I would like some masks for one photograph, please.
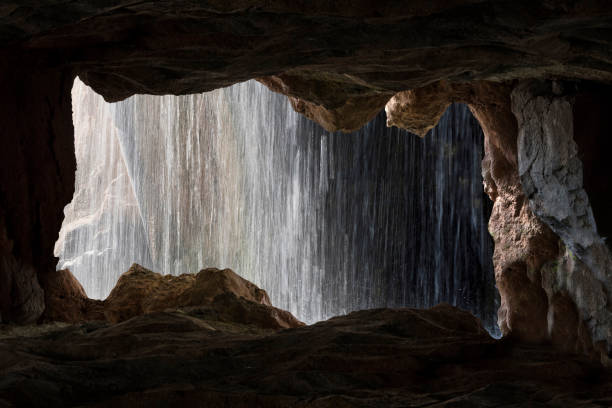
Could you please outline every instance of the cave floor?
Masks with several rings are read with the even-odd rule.
[[[381,309],[361,311],[308,326],[278,331],[268,330],[249,325],[218,321],[194,308],[164,311],[136,317],[118,324],[91,322],[73,325],[55,324],[0,329],[0,407],[21,406],[43,407],[64,406],[160,407],[164,406],[253,407],[426,407],[612,406],[612,373],[579,356],[559,354],[547,346],[527,346],[490,338],[477,320],[466,312],[444,305],[427,310],[407,309]]]

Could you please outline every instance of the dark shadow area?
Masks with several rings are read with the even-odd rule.
[[[594,215],[598,231],[601,236],[608,239],[612,236],[612,213],[611,209],[612,197],[612,161],[609,154],[612,150],[612,102],[610,98],[611,87],[599,84],[597,89],[592,89],[587,93],[576,94],[574,106],[574,138],[578,146],[579,154],[583,167],[583,178],[584,188],[588,195]],[[612,241],[606,241],[610,248]]]

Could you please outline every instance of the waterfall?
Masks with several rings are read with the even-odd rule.
[[[135,262],[155,271],[168,274],[194,273],[207,266],[229,267],[267,291],[274,305],[290,311],[307,323],[363,308],[412,306],[425,307],[445,301],[476,313],[491,331],[495,331],[496,296],[492,263],[492,241],[486,228],[491,206],[484,196],[480,172],[483,144],[483,133],[465,105],[452,105],[429,135],[423,139],[397,128],[386,128],[384,111],[359,131],[350,134],[330,133],[293,111],[287,99],[252,81],[202,94],[182,96],[138,96],[110,105],[77,79],[73,91],[76,157],[78,162],[75,197],[65,210],[66,215],[55,251],[60,260],[57,268],[70,268],[92,298],[106,298],[119,276]]]

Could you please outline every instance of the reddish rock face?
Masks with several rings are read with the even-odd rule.
[[[105,301],[88,299],[82,287],[68,270],[59,271],[45,275],[43,282],[46,299],[45,321],[56,321],[74,323],[97,320],[119,323],[141,315],[173,309],[187,309],[198,308],[198,313],[210,320],[233,323],[273,330],[284,328],[299,327],[304,325],[288,312],[273,307],[266,292],[228,269],[222,270],[211,268],[203,270],[196,274],[184,274],[179,276],[161,275],[135,264],[121,276],[116,286]]]

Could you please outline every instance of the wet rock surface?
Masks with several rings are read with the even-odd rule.
[[[545,346],[523,346],[490,338],[477,319],[468,313],[442,303],[431,309],[380,309],[361,311],[308,326],[278,331],[259,327],[248,322],[224,321],[200,307],[151,313],[116,324],[93,322],[74,325],[49,325],[32,332],[27,325],[9,333],[0,332],[0,406],[196,406],[269,407],[294,406],[298,407],[501,406],[608,406],[612,404],[612,378],[610,373],[578,356],[560,354]]]

